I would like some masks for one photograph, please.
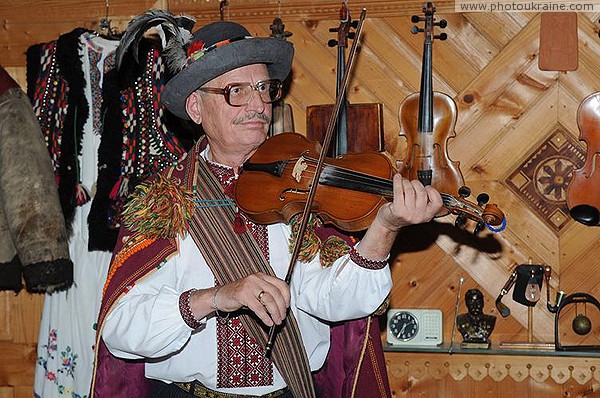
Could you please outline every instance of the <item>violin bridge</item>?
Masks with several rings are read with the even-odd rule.
[[[298,183],[300,182],[302,178],[302,174],[308,167],[306,160],[304,156],[300,156],[298,160],[296,162],[293,168],[292,172],[292,176]]]

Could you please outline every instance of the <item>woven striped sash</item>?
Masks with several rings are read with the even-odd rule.
[[[221,285],[229,283],[254,273],[260,272],[275,276],[273,271],[250,232],[232,233],[232,227],[235,214],[232,206],[196,206],[195,214],[190,223],[189,232],[214,275],[217,283]],[[308,359],[304,347],[297,322],[292,312],[288,310],[288,314],[283,324],[279,327],[271,357],[295,397],[316,398]],[[199,173],[193,176],[186,172],[187,185],[196,182],[196,196],[209,201],[215,200],[214,204],[225,199],[221,186],[204,161],[195,150],[191,150],[189,173]],[[267,343],[268,335],[258,322],[248,314],[241,314],[240,319],[247,331],[263,346]]]

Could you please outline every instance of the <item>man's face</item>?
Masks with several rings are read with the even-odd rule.
[[[199,95],[201,107],[201,124],[208,137],[212,150],[218,159],[220,154],[245,154],[250,155],[266,139],[271,117],[272,108],[270,104],[263,103],[258,94],[254,92],[248,105],[237,107],[230,106],[223,95],[203,92],[197,92],[192,95]],[[270,78],[265,64],[253,64],[230,71],[208,82],[205,87],[223,88],[229,83],[249,83],[253,84]]]

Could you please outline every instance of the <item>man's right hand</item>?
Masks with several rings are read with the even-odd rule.
[[[214,306],[221,312],[231,312],[243,308],[248,308],[258,316],[265,325],[269,327],[283,322],[290,304],[290,288],[286,282],[276,277],[261,273],[256,273],[222,286],[198,292],[198,299],[192,297],[192,308],[197,316],[203,313],[206,315],[214,310]],[[206,301],[208,295],[210,311],[202,311],[198,305],[206,309]]]

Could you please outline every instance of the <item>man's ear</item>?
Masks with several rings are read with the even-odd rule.
[[[195,91],[190,94],[186,100],[186,110],[191,120],[197,124],[201,124],[202,120],[202,99],[200,93]]]

